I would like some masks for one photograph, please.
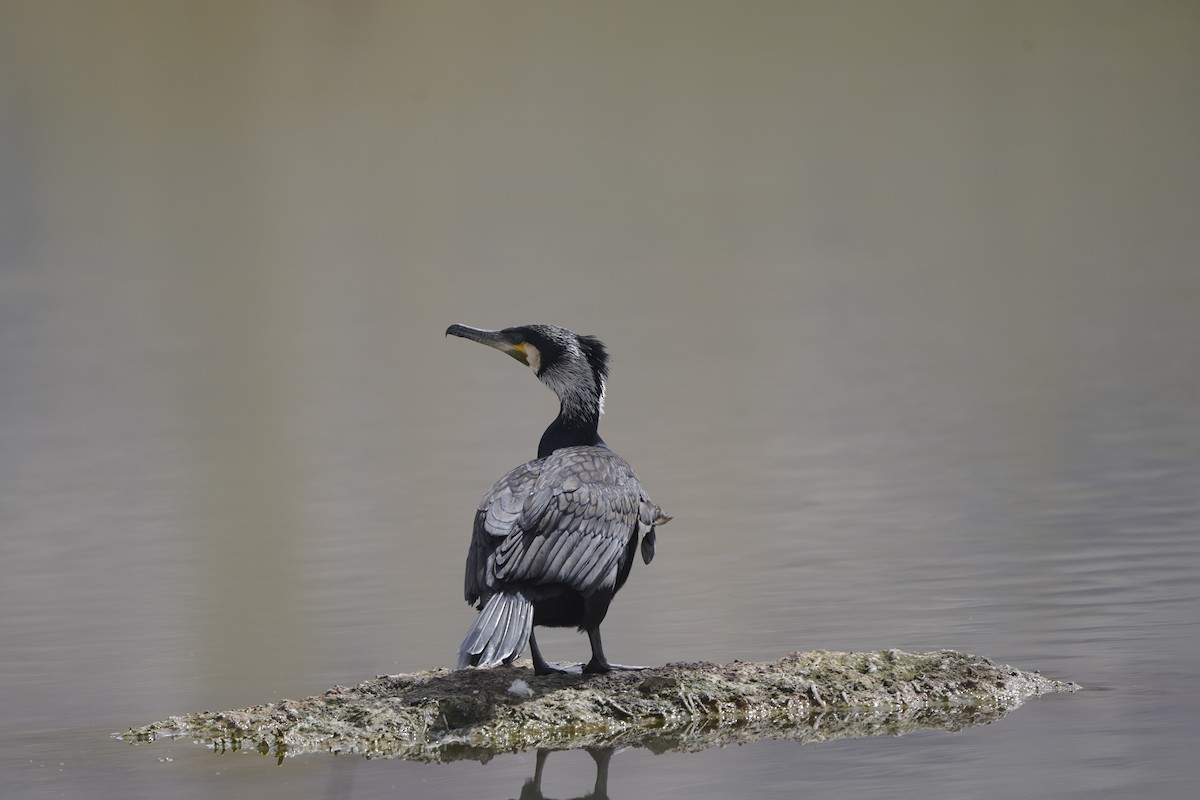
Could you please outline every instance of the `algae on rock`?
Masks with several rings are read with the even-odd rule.
[[[352,688],[338,687],[301,701],[288,700],[232,711],[189,714],[142,726],[120,736],[140,743],[160,737],[190,737],[217,749],[250,749],[277,756],[322,751],[437,762],[466,758],[485,760],[498,752],[638,745],[655,750],[697,750],[720,744],[770,738],[809,742],[881,734],[896,735],[923,728],[953,730],[993,721],[1037,694],[1074,690],[1080,687],[953,651],[913,653],[891,650],[865,653],[796,652],[774,662],[674,663],[659,668],[594,676],[573,674],[535,677],[526,664],[482,670],[440,670],[375,678]]]

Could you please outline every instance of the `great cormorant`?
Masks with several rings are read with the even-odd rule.
[[[528,325],[490,331],[455,324],[446,333],[486,344],[524,363],[560,398],[560,413],[541,436],[537,458],[510,470],[487,491],[477,509],[466,563],[465,599],[482,611],[460,647],[458,666],[491,666],[515,660],[529,643],[536,675],[562,671],[546,663],[536,643],[532,626],[575,627],[588,634],[593,656],[582,671],[599,674],[622,666],[610,664],[603,653],[599,629],[615,593],[625,584],[641,541],[641,555],[647,565],[654,555],[655,527],[670,520],[648,496],[629,464],[609,449],[597,433],[608,372],[608,354],[601,340],[552,325]]]

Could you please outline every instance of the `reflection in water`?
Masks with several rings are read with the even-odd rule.
[[[579,796],[577,800],[607,800],[608,795],[607,787],[609,764],[615,748],[609,747],[584,748],[595,762],[596,770],[594,785],[591,792]],[[524,783],[519,796],[520,800],[552,800],[544,795],[541,787],[544,768],[550,750],[538,749],[536,756],[536,763],[534,775]]]

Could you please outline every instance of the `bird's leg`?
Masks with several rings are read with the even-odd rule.
[[[612,670],[643,670],[649,667],[613,664],[608,662],[604,654],[598,625],[587,630],[592,650],[592,658],[583,669],[583,673],[606,673]]]
[[[567,674],[569,670],[553,666],[544,659],[536,642],[535,637],[531,631],[529,639],[529,643],[534,667],[534,674],[539,676],[553,674]]]

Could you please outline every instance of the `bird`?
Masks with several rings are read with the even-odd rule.
[[[641,669],[608,662],[599,631],[614,596],[625,584],[639,549],[644,563],[649,564],[655,553],[656,529],[671,519],[651,500],[629,463],[610,449],[597,432],[604,405],[609,358],[606,346],[597,338],[554,325],[530,324],[490,331],[454,323],[445,333],[493,347],[532,369],[537,378],[557,394],[561,409],[540,438],[536,459],[517,466],[498,479],[484,495],[476,510],[465,568],[464,598],[481,611],[459,648],[458,668],[487,667],[514,662],[529,644],[535,676],[569,671],[546,662],[537,644],[533,627],[574,627],[588,635],[592,657],[581,671],[594,675],[616,669]]]

